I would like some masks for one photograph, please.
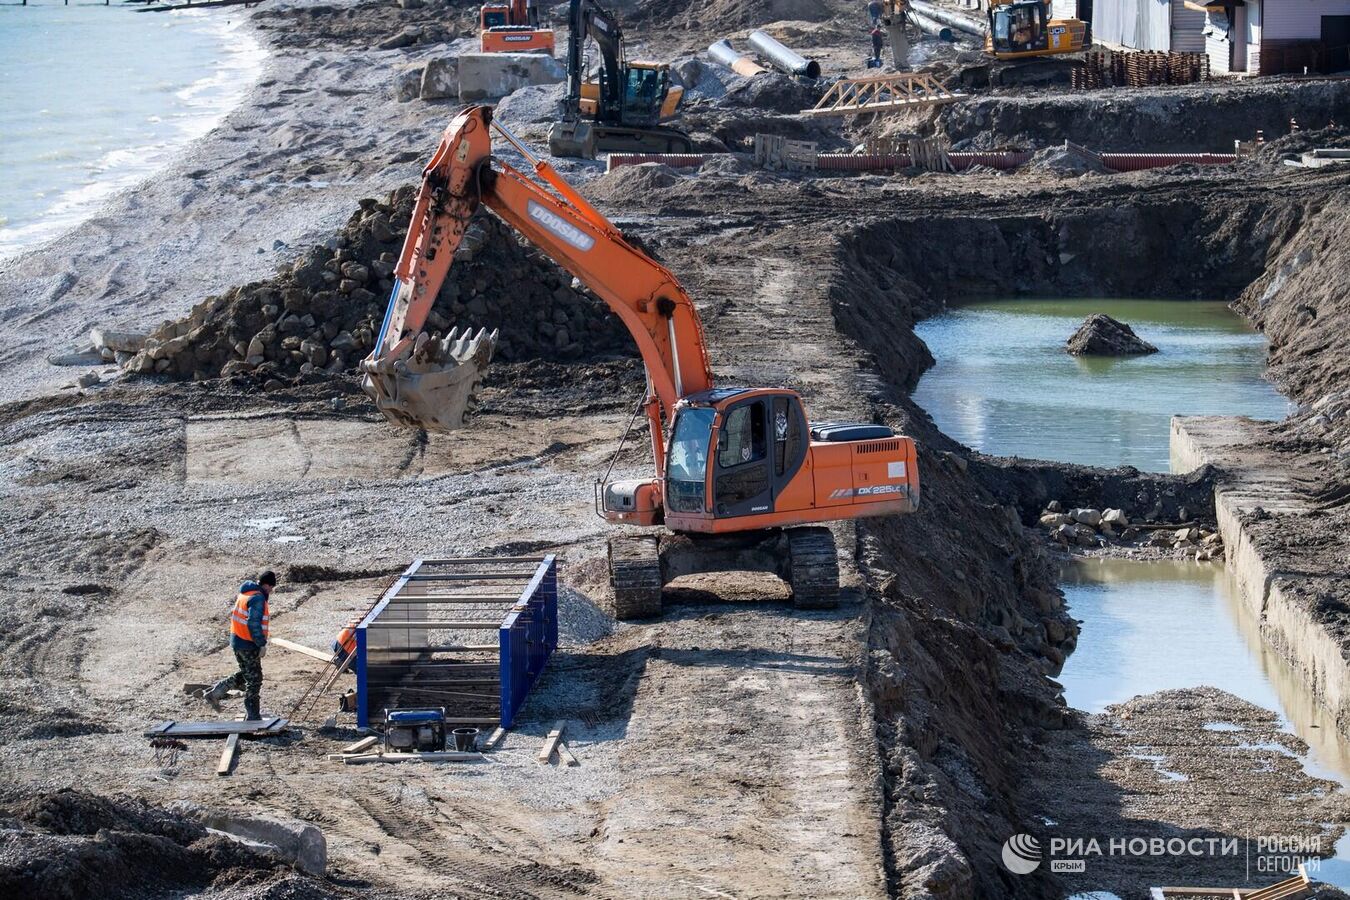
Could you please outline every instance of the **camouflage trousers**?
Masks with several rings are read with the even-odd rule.
[[[233,688],[244,692],[247,718],[252,719],[259,718],[260,698],[263,676],[260,653],[256,647],[235,648],[234,652],[239,669],[234,675],[224,679],[222,683],[226,689]]]

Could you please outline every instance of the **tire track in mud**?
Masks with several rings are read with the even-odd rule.
[[[435,839],[445,831],[438,822],[399,804],[389,804],[378,798],[357,794],[352,797],[384,834],[408,848],[416,851],[417,858],[412,862],[437,880],[437,888],[443,890],[453,885],[473,892],[473,896],[500,898],[504,900],[534,900],[558,896],[560,891],[577,896],[591,896],[594,877],[587,873],[582,877],[536,861],[522,865],[514,861],[502,866],[479,862],[469,853],[448,854],[445,844]],[[447,822],[454,822],[453,817],[437,809],[438,815]],[[422,858],[437,864],[435,869],[421,863]],[[510,852],[489,846],[485,848],[495,853]],[[461,828],[462,832],[474,839],[472,832]],[[464,808],[457,808],[456,814],[465,814]],[[479,819],[472,813],[466,813],[472,818]]]

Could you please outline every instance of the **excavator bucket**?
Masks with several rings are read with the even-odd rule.
[[[476,402],[475,392],[479,387],[497,345],[498,332],[452,329],[445,338],[436,341],[424,332],[403,352],[392,358],[362,361],[363,388],[389,420],[398,425],[445,433],[460,428]]]
[[[577,119],[558,121],[552,125],[548,133],[549,153],[556,157],[595,159],[597,154],[596,136],[594,126],[590,123]]]

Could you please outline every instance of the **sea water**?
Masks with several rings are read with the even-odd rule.
[[[922,377],[913,396],[947,435],[985,453],[1104,466],[1132,465],[1144,471],[1169,471],[1170,418],[1174,415],[1244,415],[1260,419],[1282,419],[1292,407],[1264,377],[1267,341],[1222,302],[1142,300],[1018,300],[982,302],[958,307],[920,323],[915,330],[932,351],[937,364]],[[1160,348],[1157,354],[1122,358],[1077,358],[1065,352],[1065,342],[1089,314],[1103,313],[1130,324],[1139,336]]]
[[[240,14],[229,8],[138,13],[139,5],[62,5],[50,0],[32,0],[28,6],[0,5],[0,259],[55,236],[91,214],[108,195],[147,178],[186,143],[207,133],[242,97],[256,79],[265,52],[243,26]]]

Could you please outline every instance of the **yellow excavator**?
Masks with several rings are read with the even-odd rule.
[[[988,13],[989,26],[984,51],[1000,60],[1013,60],[1082,52],[1090,42],[1087,23],[1078,19],[1051,19],[1050,0],[992,0]]]
[[[563,102],[562,119],[550,129],[548,140],[551,155],[594,159],[598,151],[677,153],[692,152],[692,141],[682,132],[662,124],[674,119],[683,96],[683,87],[671,84],[669,65],[663,63],[630,61],[625,58],[623,33],[618,19],[595,0],[571,0],[567,62],[568,92]],[[582,48],[588,38],[596,41],[603,64],[597,81],[585,81]]]
[[[986,22],[982,23],[925,0],[888,0],[888,17],[893,21],[898,17],[897,7],[904,12],[911,11],[918,17],[983,40],[983,51],[993,61],[963,68],[960,74],[962,84],[969,87],[1067,80],[1069,73],[1080,61],[1069,56],[1087,50],[1092,41],[1088,22],[1074,18],[1052,18],[1051,0],[990,0]]]

